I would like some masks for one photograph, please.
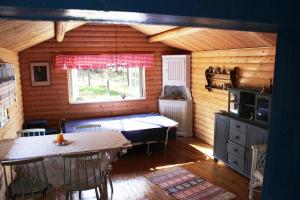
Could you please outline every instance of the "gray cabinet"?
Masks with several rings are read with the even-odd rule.
[[[267,143],[267,129],[257,124],[251,123],[244,120],[240,120],[239,118],[224,114],[216,114],[215,121],[214,149],[214,158],[221,160],[231,167],[244,175],[249,176],[250,174],[252,158],[252,151],[251,146],[255,144],[263,144]]]
[[[221,160],[227,160],[227,146],[226,148],[228,138],[229,120],[229,119],[220,115],[217,115],[216,118],[215,125],[214,144],[215,142],[214,149],[214,157]]]

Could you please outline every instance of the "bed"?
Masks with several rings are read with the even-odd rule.
[[[164,142],[166,147],[168,140],[176,139],[176,132],[178,124],[177,122],[157,113],[149,113],[147,114],[141,114],[122,116],[102,118],[86,119],[66,121],[64,124],[64,133],[71,133],[75,132],[76,127],[91,124],[101,124],[102,129],[115,129],[120,131],[127,139],[131,141],[133,145],[148,144],[147,152],[149,153],[149,144],[159,142]]]

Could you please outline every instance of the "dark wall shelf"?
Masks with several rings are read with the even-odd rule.
[[[227,91],[230,89],[228,88],[224,89],[215,87],[210,87],[206,85],[205,87],[208,91],[217,90]]]
[[[210,91],[213,89],[228,90],[229,88],[233,88],[237,87],[237,67],[235,67],[232,69],[228,69],[224,67],[222,69],[219,67],[213,67],[211,66],[206,69],[205,74],[207,82],[207,85],[204,87]]]

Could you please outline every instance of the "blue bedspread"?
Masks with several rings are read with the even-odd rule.
[[[83,125],[92,124],[100,124],[105,129],[116,129],[122,132],[125,137],[133,143],[152,141],[164,141],[166,136],[166,132],[168,127],[172,127],[178,125],[178,123],[166,117],[156,113],[150,113],[148,114],[142,114],[122,116],[115,117],[101,118],[90,119],[74,120],[69,121],[65,123],[65,132],[70,133],[75,132],[75,127]],[[176,138],[176,127],[170,131],[169,135],[169,139],[172,139]]]

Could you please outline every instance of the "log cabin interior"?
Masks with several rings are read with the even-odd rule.
[[[15,176],[2,170],[12,165],[22,165],[26,162],[37,162],[42,157],[47,178],[47,187],[39,180],[37,186],[33,185],[34,190],[42,189],[41,196],[50,199],[59,199],[65,196],[71,199],[81,198],[86,199],[262,199],[261,190],[271,192],[263,187],[264,168],[267,143],[271,135],[270,130],[271,112],[273,117],[273,87],[277,39],[276,31],[254,31],[201,26],[188,26],[133,23],[107,23],[91,21],[39,21],[15,19],[0,19],[1,100],[1,123],[0,133],[1,185],[0,189],[1,199],[7,197],[12,198],[18,195],[36,195],[40,191],[30,192],[20,186],[27,174],[20,167]],[[92,161],[96,184],[88,185],[88,171],[93,169],[86,169],[86,185],[80,183],[81,179],[79,170],[87,167],[87,161]],[[99,183],[95,174],[94,159],[99,159],[99,154],[104,164],[108,162],[107,167],[99,166]],[[76,186],[66,183],[66,178],[72,180],[72,168],[76,168],[73,175],[78,181]],[[35,129],[44,133],[28,133],[27,129]],[[69,159],[70,168],[65,168],[65,159]],[[78,159],[85,161],[85,165],[78,164]],[[77,159],[77,164],[72,165],[72,158]],[[70,171],[70,176],[66,177],[66,170]],[[29,171],[39,170],[33,167]],[[13,189],[13,183],[19,190]]]
[[[221,157],[229,151],[226,147],[215,155],[234,169],[239,168],[240,175],[225,165],[220,168],[218,162],[212,160],[212,146],[217,145],[216,148],[224,148],[221,143],[214,143],[215,134],[220,134],[214,129],[223,125],[224,120],[234,120],[230,123],[239,123],[238,118],[225,118],[219,125],[215,118],[215,113],[228,111],[228,88],[222,88],[218,85],[210,85],[217,88],[207,88],[208,82],[206,75],[208,68],[211,67],[215,70],[230,70],[237,68],[237,88],[257,88],[259,93],[262,89],[269,90],[270,82],[273,78],[276,37],[276,33],[251,32],[202,28],[150,25],[117,25],[96,23],[70,22],[19,21],[1,20],[0,25],[1,29],[1,60],[15,65],[17,100],[8,109],[9,120],[1,129],[1,138],[15,138],[17,132],[26,126],[26,122],[38,121],[42,119],[47,121],[47,126],[50,130],[49,134],[57,134],[56,130],[60,130],[60,120],[89,119],[148,113],[162,113],[175,120],[182,120],[175,115],[160,107],[158,102],[163,86],[163,66],[166,59],[180,59],[181,55],[190,57],[186,67],[190,67],[189,72],[184,79],[190,82],[188,87],[191,91],[193,112],[190,110],[191,117],[180,123],[185,123],[193,132],[186,138],[179,138],[173,143],[179,143],[185,148],[190,145],[189,149],[175,150],[170,154],[177,153],[182,156],[178,161],[168,157],[166,163],[175,165],[182,164],[182,160],[186,160],[188,166],[195,168],[203,162],[201,151],[205,150],[204,157],[209,160],[212,170],[216,171],[204,175],[214,181],[218,181],[211,177],[220,169],[224,177],[222,181],[229,179],[232,183],[220,184],[233,190],[240,199],[246,199],[248,195],[248,179],[251,165],[245,163],[235,166],[235,160],[231,161],[227,156]],[[143,99],[135,100],[115,100],[99,102],[86,102],[72,103],[70,97],[70,70],[56,69],[55,56],[60,55],[82,55],[115,54],[130,54],[150,53],[154,55],[153,67],[145,68],[145,83],[146,95]],[[50,85],[44,86],[32,86],[31,63],[45,63],[49,63],[50,71]],[[127,199],[151,198],[156,199],[152,192],[147,190],[140,194],[128,195]],[[156,155],[150,155],[140,159],[147,159],[151,161],[151,157],[161,157],[165,153],[153,150]],[[134,159],[135,154],[127,158],[126,153],[116,165],[126,164],[126,159]],[[232,143],[234,149],[242,148],[246,149],[246,145],[238,141]],[[221,84],[228,83],[226,73],[220,72]],[[242,190],[236,184],[240,182],[244,185]],[[193,148],[199,149],[200,153],[195,153]],[[152,149],[160,148],[154,144]],[[161,57],[166,55],[178,55],[167,57]],[[122,185],[122,181],[116,179],[118,183]],[[184,150],[188,154],[192,153],[193,155],[185,155]],[[245,172],[244,167],[250,168]],[[137,177],[141,173],[136,171]],[[117,194],[118,186],[114,190]],[[248,124],[241,122],[242,126]],[[246,156],[251,156],[248,152]],[[231,172],[226,174],[226,170]]]

